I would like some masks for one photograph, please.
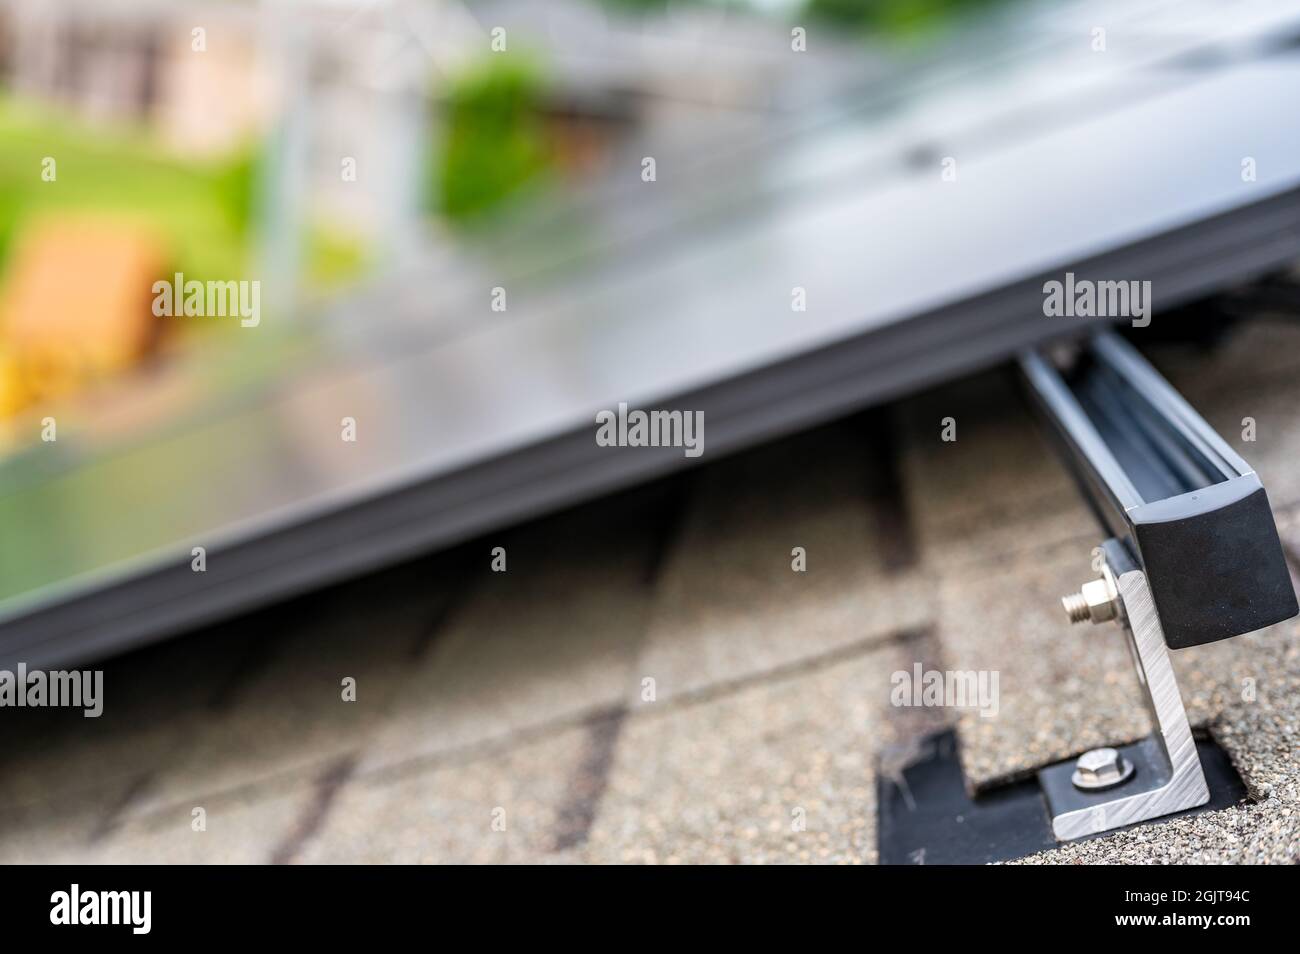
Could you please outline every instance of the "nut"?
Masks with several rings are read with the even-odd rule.
[[[1116,595],[1107,577],[1103,577],[1084,584],[1080,591],[1087,604],[1091,621],[1095,623],[1108,621],[1115,618],[1116,614],[1115,599]]]
[[[1062,599],[1062,604],[1072,624],[1088,620],[1095,624],[1117,619],[1120,615],[1120,598],[1114,577],[1107,564],[1100,578],[1084,584],[1078,593],[1067,596]]]

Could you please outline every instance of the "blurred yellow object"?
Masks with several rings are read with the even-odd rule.
[[[17,364],[5,350],[0,349],[0,420],[15,415],[27,402],[27,396]]]
[[[22,234],[10,262],[0,314],[0,340],[17,372],[19,398],[37,399],[67,395],[93,379],[131,367],[150,351],[161,325],[152,312],[152,284],[165,271],[165,250],[154,234],[129,221],[50,218],[33,225]],[[9,413],[7,403],[0,401],[0,413]]]

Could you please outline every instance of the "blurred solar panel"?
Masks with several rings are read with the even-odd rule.
[[[203,384],[203,398],[143,433],[116,434],[92,407],[61,423],[59,444],[37,446],[0,465],[0,663],[50,664],[111,653],[691,465],[681,448],[613,449],[596,444],[595,414],[619,405],[703,412],[705,460],[1000,361],[1023,346],[1082,331],[1085,321],[1044,318],[1042,283],[1070,269],[1080,278],[1151,281],[1159,309],[1253,277],[1300,257],[1300,55],[1295,42],[1300,16],[1268,5],[1109,4],[1106,53],[1090,49],[1091,17],[1072,5],[1045,29],[1022,31],[1008,49],[980,47],[965,60],[932,64],[885,90],[853,90],[779,128],[708,155],[666,152],[651,184],[630,171],[627,185],[538,211],[531,219],[455,255],[415,264],[332,306],[316,332],[287,340],[261,328],[283,371],[262,386]],[[356,420],[356,442],[339,439],[343,419]],[[206,571],[191,570],[193,547],[206,550]],[[506,311],[491,310],[493,288],[507,293]],[[794,288],[806,294],[806,311],[791,308]],[[1257,173],[1243,181],[1246,157]]]

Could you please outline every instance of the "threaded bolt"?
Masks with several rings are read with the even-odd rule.
[[[1080,591],[1062,598],[1062,605],[1071,622],[1076,623],[1087,621],[1097,624],[1119,618],[1121,614],[1121,603],[1116,583],[1108,565],[1103,567],[1102,576],[1083,585]]]
[[[1073,593],[1062,598],[1062,603],[1071,623],[1076,624],[1086,621],[1091,617],[1087,600],[1082,593]]]

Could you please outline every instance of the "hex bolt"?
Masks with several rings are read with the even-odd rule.
[[[1120,598],[1114,578],[1108,566],[1103,566],[1103,573],[1100,578],[1084,584],[1079,592],[1062,598],[1062,604],[1072,624],[1087,621],[1097,624],[1119,618],[1121,611]]]
[[[1074,772],[1071,778],[1072,783],[1081,790],[1097,790],[1112,787],[1126,781],[1135,772],[1132,763],[1127,760],[1114,748],[1104,747],[1085,752],[1077,759]]]

